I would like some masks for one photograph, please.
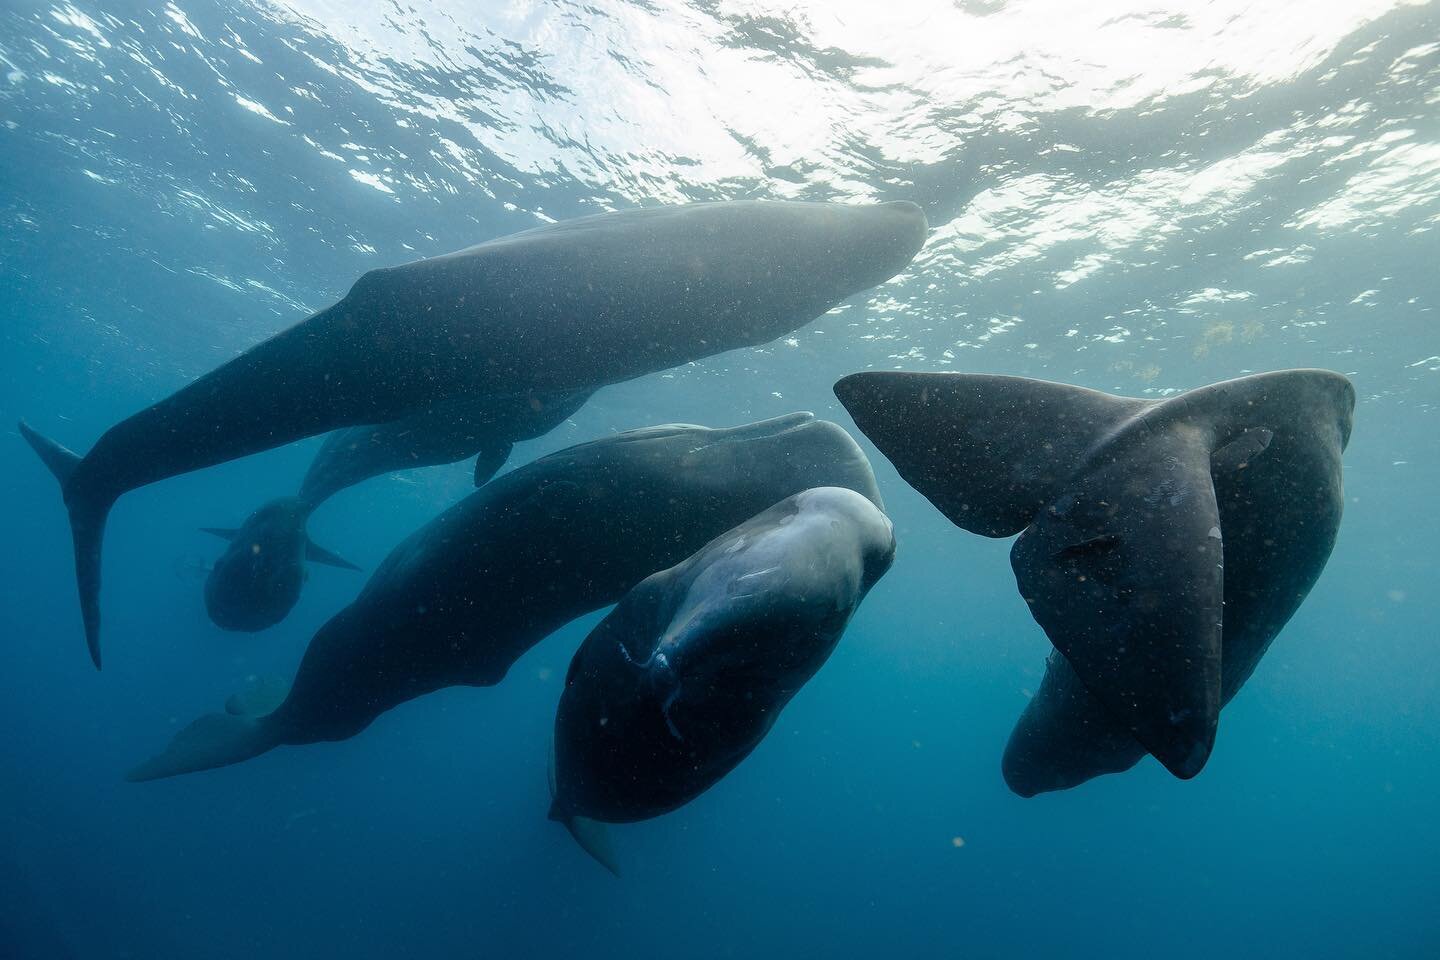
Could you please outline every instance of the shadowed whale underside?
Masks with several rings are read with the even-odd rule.
[[[1289,370],[1217,383],[1162,400],[1128,399],[1062,384],[1011,377],[957,374],[859,373],[840,380],[834,390],[860,427],[911,484],[958,526],[993,538],[1020,534],[1010,553],[1017,584],[1033,615],[1064,659],[1052,657],[1040,690],[1023,715],[1006,752],[1004,771],[1011,788],[1024,795],[1072,786],[1095,775],[1126,769],[1148,751],[1178,777],[1190,778],[1202,769],[1212,750],[1220,707],[1234,695],[1317,579],[1334,545],[1342,510],[1341,456],[1350,433],[1355,393],[1346,377],[1323,370]]]
[[[122,494],[147,484],[340,428],[398,420],[454,398],[587,391],[735,348],[768,342],[803,325],[850,296],[895,276],[923,245],[927,224],[920,207],[904,201],[865,205],[770,201],[734,201],[622,211],[539,227],[443,256],[364,274],[341,301],[278,334],[106,432],[83,459],[24,427],[25,436],[58,478],[70,518],[83,623],[92,660],[100,667],[99,600],[103,530],[110,509]]]
[[[356,600],[317,631],[282,702],[253,710],[243,705],[203,717],[181,730],[164,752],[134,769],[129,779],[147,780],[237,763],[279,745],[346,739],[398,704],[449,685],[493,686],[531,646],[573,618],[616,602],[641,579],[682,560],[709,540],[789,496],[815,486],[845,487],[882,507],[872,470],[861,449],[842,428],[804,413],[724,429],[675,424],[636,430],[561,450],[493,480],[412,534],[387,557]]]

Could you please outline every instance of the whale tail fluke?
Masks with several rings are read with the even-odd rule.
[[[18,424],[19,432],[59,482],[69,515],[74,546],[77,583],[88,649],[97,671],[101,668],[99,599],[102,543],[105,524],[113,499],[88,496],[70,482],[83,458],[61,445],[41,435],[21,420]]]
[[[215,713],[202,716],[180,731],[162,753],[143,762],[127,773],[126,781],[143,782],[235,764],[267,752],[280,743],[263,717],[245,716],[228,713]]]
[[[60,484],[63,490],[82,458],[67,448],[43,436],[22,420],[16,424],[22,436],[50,470]]]
[[[584,851],[616,878],[621,878],[618,862],[608,829],[604,823],[592,819],[564,813],[557,802],[557,787],[554,751],[552,746],[547,773],[552,803],[548,818],[560,822]]]

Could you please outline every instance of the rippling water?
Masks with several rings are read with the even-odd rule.
[[[1013,591],[1003,546],[955,530],[876,458],[901,540],[901,557],[829,664],[737,774],[684,811],[622,834],[631,877],[613,884],[545,820],[544,749],[558,679],[589,619],[542,644],[495,691],[452,691],[406,706],[345,745],[298,749],[206,776],[144,786],[119,783],[122,770],[250,674],[291,670],[307,638],[360,584],[317,572],[296,615],[277,631],[238,640],[207,624],[196,587],[210,549],[195,527],[230,522],[299,479],[313,443],[182,478],[131,497],[113,520],[106,593],[115,655],[98,677],[82,663],[63,521],[52,486],[14,436],[4,444],[0,719],[11,733],[0,767],[0,937],[0,956],[614,956],[1432,955],[1440,942],[1436,912],[1440,670],[1435,666],[1440,410],[1440,7],[1432,3],[1207,3],[844,2],[168,3],[55,4],[8,0],[0,17],[0,415],[44,420],[81,448],[108,425],[337,297],[365,270],[448,251],[539,223],[644,204],[747,197],[919,201],[933,226],[927,247],[904,274],[780,341],[607,389],[546,439],[521,446],[512,462],[616,429],[672,419],[724,425],[805,408],[845,421],[828,388],[839,375],[864,368],[1012,373],[1155,397],[1248,371],[1315,365],[1348,373],[1361,395],[1346,471],[1347,519],[1328,572],[1223,721],[1214,761],[1196,782],[1174,782],[1154,762],[1068,793],[1023,802],[1003,790],[997,759],[1049,646]],[[370,482],[316,517],[317,536],[374,565],[393,543],[468,488],[461,467]]]

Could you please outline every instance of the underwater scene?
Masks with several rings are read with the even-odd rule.
[[[1440,948],[1440,2],[857,0],[381,0],[5,0],[0,5],[0,899],[0,960],[523,957],[1426,958]]]

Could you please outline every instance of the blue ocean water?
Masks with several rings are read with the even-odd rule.
[[[5,0],[0,16],[0,618],[0,957],[590,957],[1433,956],[1440,947],[1440,669],[1436,662],[1440,457],[1440,4],[1055,4],[1035,2],[569,2],[345,4],[337,0],[57,3]],[[1346,516],[1326,573],[1223,718],[1213,758],[1198,779],[1181,783],[1148,758],[1132,771],[1025,801],[1005,789],[998,758],[1051,649],[1015,589],[1006,544],[953,527],[867,444],[897,530],[899,555],[828,662],[749,760],[678,813],[615,831],[626,878],[604,874],[545,815],[547,746],[565,664],[598,615],[571,624],[529,652],[497,688],[448,690],[403,705],[345,743],[286,748],[220,771],[137,785],[122,774],[254,676],[289,675],[315,629],[355,596],[364,576],[318,567],[286,623],[259,635],[223,634],[206,619],[199,582],[217,547],[198,527],[235,525],[262,500],[294,491],[318,439],[137,490],[112,515],[106,551],[106,670],[96,674],[84,654],[64,512],[53,482],[9,425],[22,416],[81,451],[107,427],[341,295],[360,274],[554,220],[640,205],[748,197],[919,201],[933,233],[906,273],[779,341],[607,388],[547,437],[518,446],[507,467],[612,431],[673,420],[726,426],[805,408],[849,426],[830,389],[840,375],[869,368],[1020,374],[1148,398],[1255,371],[1312,365],[1347,373],[1360,396],[1345,468]],[[471,489],[467,465],[376,478],[335,498],[312,521],[314,538],[372,569],[401,538]]]

